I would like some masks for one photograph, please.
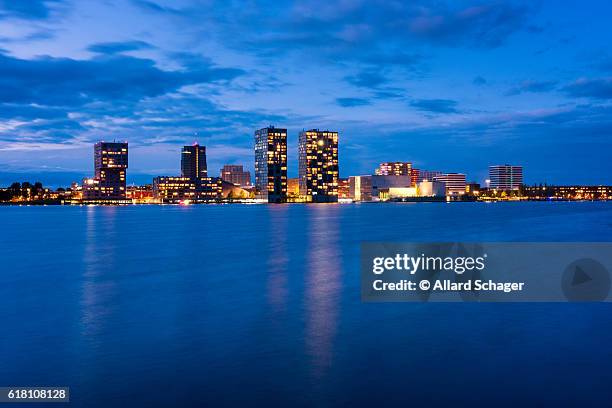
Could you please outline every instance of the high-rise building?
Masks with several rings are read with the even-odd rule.
[[[241,165],[224,165],[220,172],[220,176],[222,180],[244,187],[251,186],[251,176],[249,171],[244,171],[243,166]]]
[[[281,203],[286,202],[287,198],[287,130],[271,126],[269,127],[260,129],[255,132],[255,184],[258,198],[265,199],[270,203]]]
[[[441,182],[445,184],[446,190],[446,195],[462,195],[466,193],[466,175],[461,173],[445,173],[440,175],[435,176],[433,181]]]
[[[181,153],[181,176],[189,178],[193,180],[207,176],[206,147],[195,143],[190,146],[184,146]]]
[[[422,170],[418,170],[418,174],[417,181],[419,183],[423,181],[433,181],[435,177],[442,175],[442,172],[438,171]]]
[[[307,202],[338,202],[338,179],[339,175],[338,154],[338,133],[334,131],[321,131],[316,129],[299,132],[299,172],[300,194]]]
[[[94,178],[90,179],[85,179],[83,185],[83,198],[86,200],[126,200],[126,171],[128,167],[128,142],[97,142],[94,147]]]
[[[379,175],[386,176],[393,175],[397,176],[412,175],[412,162],[384,162],[379,165],[375,170],[375,175]]]
[[[523,182],[523,167],[506,164],[504,165],[497,165],[489,166],[489,172],[490,188],[502,190],[519,190]]]

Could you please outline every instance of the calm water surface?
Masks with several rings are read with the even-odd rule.
[[[420,203],[374,205],[248,205],[89,207],[0,207],[0,256],[3,260],[0,275],[0,385],[71,386],[72,406],[85,407],[136,406],[285,405],[343,406],[381,403],[483,405],[605,405],[612,397],[612,304],[362,304],[359,297],[359,243],[364,240],[403,241],[612,241],[612,203]]]

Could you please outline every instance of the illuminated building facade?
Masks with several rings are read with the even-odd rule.
[[[195,201],[197,193],[197,186],[195,180],[188,177],[168,176],[155,177],[153,181],[153,194],[156,199],[161,202],[177,202],[183,200],[193,200]]]
[[[446,173],[434,177],[434,181],[440,182],[445,184],[446,190],[446,195],[462,195],[466,193],[466,175],[461,173]]]
[[[411,174],[411,185],[415,187],[416,187],[419,181],[420,171],[419,169],[413,168],[411,170],[410,176]]]
[[[523,182],[523,166],[515,166],[506,164],[504,165],[497,165],[489,166],[489,172],[490,188],[498,190],[519,190]]]
[[[224,165],[220,172],[220,178],[225,181],[244,187],[251,186],[251,175],[249,171],[244,171],[243,166],[241,165]]]
[[[120,201],[126,199],[126,171],[128,167],[128,142],[97,142],[94,147],[94,178],[86,179],[83,182],[83,199],[90,201]]]
[[[193,179],[188,177],[168,176],[161,176],[155,178],[153,182],[153,195],[157,201],[165,203],[175,203],[187,200],[194,202],[210,202],[220,199],[222,194],[222,182],[220,178],[212,177],[204,177],[197,179]]]
[[[555,186],[541,185],[539,186],[526,186],[522,189],[525,197],[534,200],[612,200],[612,186],[582,186],[578,185],[570,186]]]
[[[338,180],[339,176],[338,153],[338,133],[333,131],[321,131],[316,129],[299,132],[299,177],[300,195],[305,201],[322,203],[327,202],[338,202]]]
[[[444,197],[446,194],[446,187],[444,183],[436,181],[432,181],[424,180],[419,183],[417,187],[417,192],[418,196],[423,197]]]
[[[299,198],[299,179],[297,178],[288,178],[287,187],[287,192],[288,198]]]
[[[371,176],[371,194],[373,199],[380,199],[380,191],[386,191],[388,192],[390,188],[408,188],[412,187],[411,181],[411,177],[408,173],[408,175],[375,175]]]
[[[349,179],[347,178],[339,178],[338,181],[338,198],[341,199],[349,199],[350,197],[350,188]]]
[[[375,175],[389,176],[390,175],[401,176],[412,175],[412,162],[384,162],[379,165],[375,170]]]
[[[270,203],[283,203],[287,201],[287,130],[271,126],[269,127],[260,129],[255,132],[255,184],[258,198],[265,199]]]
[[[372,201],[372,175],[364,175],[362,176],[353,176],[349,177],[349,198],[355,201]]]
[[[184,146],[181,153],[181,176],[193,179],[207,177],[206,147],[195,143],[190,146]]]

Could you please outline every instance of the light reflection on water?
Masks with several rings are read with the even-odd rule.
[[[86,219],[85,242],[83,254],[83,270],[81,310],[82,314],[81,321],[84,335],[95,341],[95,336],[103,330],[104,321],[108,319],[114,306],[112,300],[117,287],[112,276],[104,276],[106,272],[112,271],[117,267],[115,249],[120,242],[117,238],[116,219],[118,209],[114,207],[108,207],[100,208],[89,205],[86,209]]]
[[[288,291],[288,286],[289,262],[287,241],[290,233],[289,228],[289,212],[287,206],[271,206],[269,210],[270,221],[267,225],[270,231],[268,235],[270,238],[264,243],[260,241],[260,245],[268,245],[267,258],[267,290],[268,300],[273,308],[274,313],[278,313],[286,311]]]
[[[339,249],[339,235],[338,226],[339,220],[335,213],[338,206],[324,205],[317,207],[313,207],[308,228],[308,242],[307,253],[305,301],[306,307],[306,332],[305,339],[307,352],[311,359],[312,373],[317,381],[323,377],[332,364],[335,335],[337,327],[338,297],[341,290],[341,281],[342,261]]]
[[[339,400],[349,405],[380,402],[379,397],[408,401],[395,391],[409,383],[416,401],[446,403],[496,396],[496,385],[503,383],[514,390],[508,401],[517,404],[534,397],[556,406],[571,400],[570,391],[580,389],[600,406],[609,394],[612,330],[611,305],[362,304],[359,299],[359,241],[504,241],[612,241],[612,226],[602,220],[612,219],[612,207],[604,203],[536,203],[488,205],[458,203],[447,205],[335,205],[142,207],[30,207],[0,208],[0,224],[9,232],[0,236],[0,258],[5,261],[0,276],[0,316],[5,328],[0,337],[0,384],[71,385],[75,407],[142,406],[202,406],[305,405],[330,406]],[[445,384],[453,398],[435,392],[441,373],[454,380]],[[470,392],[474,383],[480,384],[479,393]]]

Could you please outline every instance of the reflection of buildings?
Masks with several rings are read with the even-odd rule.
[[[126,171],[128,167],[128,142],[97,142],[94,147],[94,166],[95,174],[93,178],[83,180],[83,199],[87,201],[116,202],[120,202],[126,200]]]
[[[338,179],[339,175],[338,156],[338,133],[333,131],[320,131],[316,129],[300,132],[299,139],[299,175],[300,195],[306,202],[338,202]]]
[[[260,129],[255,132],[255,182],[258,198],[265,199],[270,203],[281,203],[286,202],[287,198],[287,130],[271,126],[269,127]]]
[[[334,342],[338,325],[338,306],[342,282],[341,278],[343,257],[339,249],[339,217],[337,213],[341,209],[337,206],[313,206],[308,209],[308,245],[306,249],[305,302],[306,313],[305,317],[306,329],[305,338],[307,354],[311,357],[311,373],[315,380],[326,375],[332,364],[334,349]]]
[[[434,181],[437,181],[445,184],[446,188],[446,195],[461,195],[465,194],[466,190],[466,175],[461,173],[445,173],[434,177]]]
[[[516,166],[505,164],[507,165],[497,165],[489,166],[489,172],[490,188],[501,190],[519,190],[523,182],[523,170],[522,166]]]
[[[162,176],[154,178],[153,183],[153,194],[156,200],[163,203],[174,203],[187,200],[195,202],[207,202],[214,201],[221,198],[222,192],[222,182],[220,178],[212,177],[207,177],[206,152],[205,146],[200,146],[197,143],[191,146],[184,146],[181,153],[181,170],[182,176]]]
[[[251,176],[249,171],[244,171],[243,166],[241,165],[229,165],[225,164],[222,168],[220,172],[220,178],[225,181],[235,184],[242,187],[247,187],[251,186]]]
[[[286,311],[288,296],[288,277],[290,269],[288,251],[288,241],[291,236],[289,229],[289,214],[290,208],[286,206],[273,206],[268,210],[269,219],[263,232],[269,234],[264,238],[262,236],[262,242],[266,250],[261,252],[268,254],[266,265],[267,278],[267,297],[274,314]]]

